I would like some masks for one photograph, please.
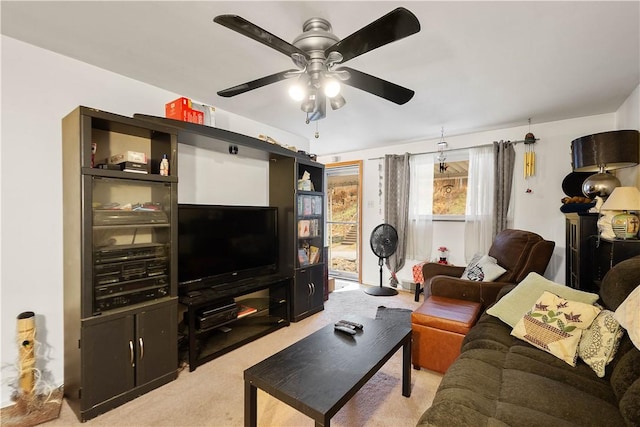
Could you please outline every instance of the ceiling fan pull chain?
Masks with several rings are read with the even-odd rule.
[[[319,128],[318,121],[316,121],[315,124],[316,124],[316,128],[314,136],[317,140],[319,137],[319,133],[318,126]]]

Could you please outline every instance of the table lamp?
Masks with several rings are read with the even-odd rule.
[[[599,172],[590,176],[584,181],[582,188],[584,195],[590,198],[598,196],[605,199],[612,193],[613,189],[621,185],[619,179],[606,171],[638,165],[640,158],[640,133],[636,130],[618,130],[589,135],[574,139],[571,144],[573,172]]]
[[[628,239],[637,238],[640,222],[637,215],[630,213],[629,211],[640,212],[640,191],[635,187],[616,187],[601,207],[601,210],[618,211],[623,212],[612,217],[611,225],[616,238],[623,239]]]

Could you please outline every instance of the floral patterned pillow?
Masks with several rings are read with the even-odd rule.
[[[600,308],[588,304],[567,300],[549,292],[545,291],[530,310],[516,324],[510,334],[525,341],[559,358],[572,366],[576,366],[577,356],[577,349],[583,330],[588,328],[601,310]]]
[[[598,377],[604,377],[606,365],[613,359],[617,350],[624,331],[616,320],[612,311],[604,309],[598,315],[589,328],[583,331],[578,347],[578,354],[581,359],[594,370]]]

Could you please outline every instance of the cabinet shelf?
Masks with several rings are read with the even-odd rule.
[[[113,170],[86,167],[82,167],[82,174],[86,175],[110,178],[135,179],[134,180],[148,181],[172,183],[178,182],[177,176],[162,176],[158,174],[151,174],[153,173],[146,174]]]
[[[320,265],[324,263],[322,262],[317,262],[315,263],[303,264],[296,268],[297,271],[307,269],[305,268],[313,267],[317,265]]]
[[[153,308],[161,304],[171,303],[173,301],[177,298],[166,294],[166,296],[158,298],[128,305],[129,306],[111,309],[103,312],[98,311],[98,312],[93,313],[93,317],[99,317],[105,315],[110,316],[125,315],[133,311],[136,311],[147,308]]]
[[[325,194],[323,192],[317,191],[301,190],[297,190],[298,195],[320,196],[322,196]]]
[[[110,225],[94,225],[93,228],[95,230],[116,230],[125,229],[148,228],[169,228],[172,226],[167,223],[141,223],[137,224],[132,224]]]
[[[197,350],[198,365],[204,363],[256,339],[287,325],[288,321],[279,316],[259,315],[261,316],[249,316],[227,323],[229,330],[224,330],[219,326],[208,331],[206,339],[201,339],[198,341],[202,344]]]

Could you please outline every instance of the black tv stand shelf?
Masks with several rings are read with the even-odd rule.
[[[187,338],[189,371],[193,371],[199,366],[213,359],[267,334],[290,324],[289,296],[292,278],[283,276],[269,276],[232,283],[220,290],[208,288],[180,296],[179,301],[186,309],[181,333]],[[204,313],[234,304],[250,308],[249,313],[235,313],[227,311],[220,319],[204,326],[199,323]]]

